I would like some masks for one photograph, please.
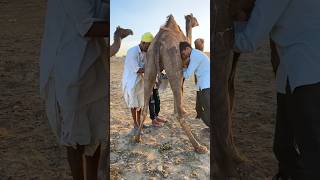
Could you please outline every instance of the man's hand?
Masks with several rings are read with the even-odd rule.
[[[189,64],[190,60],[188,59],[182,59],[182,66],[183,68],[187,68]]]
[[[139,74],[140,74],[144,73],[144,69],[142,68],[138,68],[140,69],[136,72]]]
[[[108,21],[103,21],[99,22],[94,22],[90,29],[89,30],[86,34],[85,37],[105,37],[109,35],[108,32],[109,34],[109,25]]]

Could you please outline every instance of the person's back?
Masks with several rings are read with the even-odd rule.
[[[193,48],[190,57],[190,62],[194,60],[195,61],[200,61],[199,65],[200,66],[195,69],[195,72],[194,72],[197,78],[199,88],[202,89],[205,87],[210,87],[210,61],[208,57],[203,52]],[[203,87],[200,86],[205,86]]]

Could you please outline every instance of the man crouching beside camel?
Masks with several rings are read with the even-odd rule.
[[[181,42],[179,45],[181,56],[183,60],[184,64],[183,75],[185,79],[189,79],[192,74],[194,73],[197,79],[196,85],[198,90],[199,90],[199,93],[197,93],[197,99],[199,100],[198,105],[201,110],[199,115],[200,117],[206,125],[210,128],[210,61],[208,57],[202,52],[196,49],[193,49],[189,43],[187,42]]]

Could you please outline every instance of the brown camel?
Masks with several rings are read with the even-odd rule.
[[[216,179],[227,179],[228,177],[237,176],[236,170],[241,164],[245,164],[245,158],[239,154],[233,142],[232,123],[231,115],[233,110],[235,89],[234,86],[234,82],[236,66],[241,53],[232,53],[234,38],[234,33],[232,29],[233,25],[233,21],[245,18],[247,20],[254,6],[255,0],[214,0],[214,12],[213,25],[214,29],[212,37],[214,38],[214,49],[213,53],[214,57],[213,66],[213,84],[215,84],[212,94],[213,103],[212,110],[212,115],[214,124],[212,133],[213,141],[212,145],[213,151],[212,162],[215,161],[217,166]],[[270,40],[272,66],[275,73],[279,62],[279,57],[275,47],[275,44]]]
[[[110,47],[110,57],[114,56],[119,50],[121,45],[121,40],[128,36],[129,35],[133,35],[133,33],[131,29],[124,29],[119,26],[118,26],[115,32],[114,33],[114,41],[112,45]]]
[[[135,135],[135,140],[140,143],[140,134],[143,123],[146,118],[148,109],[148,103],[153,87],[155,83],[157,74],[159,74],[161,70],[165,69],[169,80],[171,88],[173,92],[175,104],[177,111],[177,117],[182,128],[188,137],[196,152],[201,153],[207,153],[207,148],[199,143],[194,137],[189,127],[184,119],[186,113],[183,108],[182,93],[182,60],[180,55],[179,46],[179,42],[183,41],[187,41],[187,39],[174,19],[173,15],[169,15],[166,24],[162,27],[155,37],[148,50],[147,55],[147,60],[145,63],[144,88],[144,106],[142,116],[142,123],[140,123],[139,131]]]
[[[109,142],[110,135],[109,137],[110,131],[110,124],[109,119],[111,118],[106,117],[108,118],[107,123],[107,145],[103,151],[102,151],[100,159],[99,170],[98,177],[99,175],[99,180],[106,180],[109,173],[109,167],[107,167],[109,163],[108,162],[110,158],[110,150],[109,152],[110,146],[110,140]],[[119,26],[116,29],[115,33],[114,31],[114,41],[112,45],[110,46],[109,57],[111,57],[115,55],[119,50],[121,45],[121,40],[128,36],[129,35],[133,35],[133,31],[130,29],[124,29]],[[110,64],[108,63],[107,63],[107,69],[111,69],[109,68]],[[109,90],[109,88],[107,92],[111,92]]]
[[[186,23],[186,36],[188,40],[189,44],[191,44],[192,40],[192,28],[193,28],[199,25],[197,19],[193,16],[192,12],[190,15],[186,15],[185,17]]]

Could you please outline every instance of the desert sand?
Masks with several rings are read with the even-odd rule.
[[[136,179],[164,178],[171,179],[209,179],[210,169],[210,154],[199,154],[195,153],[187,137],[184,133],[179,123],[173,113],[173,95],[170,86],[163,92],[160,93],[161,107],[160,115],[169,121],[162,128],[146,128],[142,137],[143,142],[139,144],[132,142],[132,134],[130,133],[133,126],[130,110],[126,106],[122,93],[121,86],[124,58],[121,58],[111,58],[111,97],[110,101],[111,119],[111,170],[113,178]],[[210,135],[203,130],[206,127],[202,120],[194,119],[196,115],[194,108],[195,106],[195,98],[196,90],[193,78],[185,82],[184,89],[184,96],[185,108],[188,112],[187,121],[195,134],[196,134],[201,143],[205,145],[209,148],[210,144]],[[146,125],[152,124],[148,114]]]
[[[23,2],[16,0],[0,0],[0,120],[0,180],[50,180],[71,179],[65,149],[59,147],[50,129],[44,110],[44,104],[39,96],[39,55],[41,39],[43,31],[46,1],[31,0]],[[208,174],[208,155],[198,155],[193,152],[191,146],[179,125],[172,117],[172,99],[170,91],[166,92],[168,96],[161,94],[162,106],[161,114],[168,119],[169,123],[160,129],[152,129],[143,136],[144,142],[137,145],[129,143],[128,133],[131,127],[129,112],[125,107],[121,95],[120,86],[122,63],[120,59],[111,61],[111,66],[119,69],[112,69],[111,94],[111,126],[111,154],[112,176],[127,179],[131,177],[138,177],[143,175],[147,179],[153,177],[160,179],[165,176],[169,179],[180,177],[188,179],[199,179]],[[253,54],[244,55],[241,59],[237,70],[236,85],[236,103],[234,115],[234,122],[235,142],[240,151],[251,161],[254,167],[251,176],[258,180],[269,179],[275,173],[277,164],[272,152],[272,144],[275,118],[276,96],[274,77],[271,66],[268,46],[266,45]],[[204,126],[201,122],[193,120],[194,112],[194,96],[193,81],[189,80],[185,89],[190,98],[186,100],[186,108],[190,114],[189,124],[193,124],[193,131],[200,136],[201,130]],[[204,138],[200,140],[204,143],[210,142]],[[142,175],[134,173],[140,171]]]

